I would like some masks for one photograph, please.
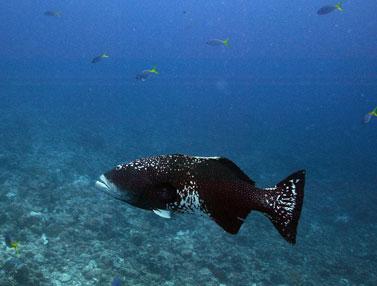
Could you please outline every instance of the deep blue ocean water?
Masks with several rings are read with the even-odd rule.
[[[322,6],[336,3],[293,1],[117,1],[7,1],[0,5],[0,285],[109,285],[117,275],[124,285],[249,285],[377,285],[377,248],[376,203],[377,167],[377,116],[365,125],[362,117],[377,106],[377,32],[376,4],[372,1],[351,1],[343,3],[344,11],[321,16],[315,12]],[[94,188],[94,183],[100,174],[118,164],[143,157],[173,153],[228,157],[262,187],[272,186],[297,169],[307,169],[304,204],[295,245],[288,245],[264,216],[253,211],[236,236],[226,233],[211,220],[195,216],[183,215],[167,221],[154,214],[112,199]],[[157,66],[159,73],[143,82],[134,79],[139,72]],[[211,38],[229,39],[230,47],[206,45]],[[18,252],[8,246],[2,238],[6,233],[19,243]],[[102,53],[109,54],[109,58],[92,65],[91,60]],[[61,17],[44,16],[46,10],[60,11]]]

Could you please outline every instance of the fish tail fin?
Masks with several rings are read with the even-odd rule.
[[[225,39],[223,42],[224,46],[230,47],[229,42],[229,38]]]
[[[338,2],[335,6],[337,10],[343,12],[344,10],[342,6],[343,4],[343,2]]]
[[[157,74],[159,74],[159,71],[157,70],[157,66],[153,66],[151,70],[150,68],[150,72]]]
[[[372,111],[370,113],[371,115],[376,116],[377,116],[377,107]]]
[[[272,222],[280,234],[290,243],[294,244],[296,241],[296,233],[302,207],[304,194],[305,176],[305,171],[301,170],[292,174],[272,188],[267,188],[261,191],[262,209],[261,209]]]

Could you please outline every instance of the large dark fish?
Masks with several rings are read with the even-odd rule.
[[[250,212],[255,209],[265,214],[272,222],[283,237],[290,243],[296,243],[296,232],[302,206],[304,193],[305,171],[299,171],[291,175],[272,188],[257,188],[254,181],[249,178],[241,169],[230,160],[220,157],[197,157],[175,154],[139,159],[124,165],[120,165],[100,176],[96,186],[115,198],[126,202],[136,207],[152,211],[165,218],[170,218],[171,213],[190,213],[197,212],[206,214],[210,217],[226,231],[232,234],[236,234]]]

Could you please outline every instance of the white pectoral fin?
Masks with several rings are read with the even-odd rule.
[[[169,210],[153,209],[153,212],[159,216],[163,218],[170,219],[171,217],[171,212]]]

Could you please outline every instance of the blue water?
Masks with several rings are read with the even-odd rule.
[[[377,117],[363,125],[363,116],[377,106],[377,80],[376,3],[370,0],[343,3],[344,11],[318,17],[316,11],[328,2],[279,1],[114,1],[2,1],[0,8],[0,285],[110,285],[115,277],[119,277],[123,285],[225,285],[229,286],[302,285],[377,285],[377,248],[376,203],[377,167]],[[272,186],[295,170],[307,169],[304,204],[295,245],[288,244],[263,215],[253,212],[236,236],[226,233],[211,220],[195,216],[179,216],[167,221],[153,214],[114,200],[95,189],[93,184],[100,174],[118,164],[144,157],[170,153],[229,157],[261,187]],[[160,73],[142,82],[134,79],[139,72],[157,66]],[[229,39],[230,47],[210,47],[205,42],[212,38]],[[18,251],[7,246],[3,238],[6,233],[19,243]],[[92,65],[91,59],[104,52],[111,57]],[[48,17],[43,14],[46,10],[61,11],[61,17]]]

